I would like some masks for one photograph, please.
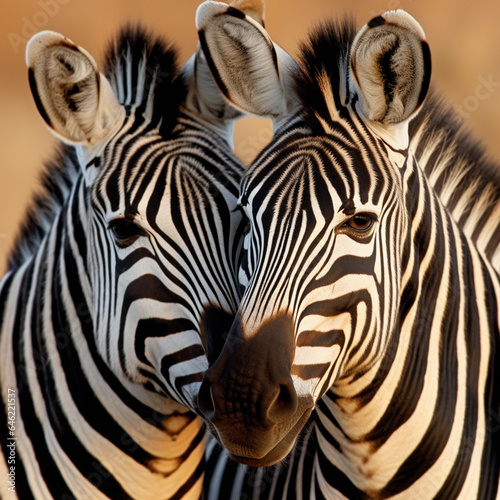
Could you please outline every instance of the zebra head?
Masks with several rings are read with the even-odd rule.
[[[226,98],[241,109],[260,115],[274,117],[277,125],[274,139],[250,167],[241,184],[239,202],[248,224],[239,279],[245,288],[239,310],[219,358],[206,373],[199,395],[200,407],[233,457],[249,465],[266,466],[283,459],[290,451],[316,403],[327,391],[355,408],[359,394],[369,395],[371,381],[395,335],[403,278],[403,260],[408,258],[407,176],[412,175],[412,158],[408,148],[408,123],[422,106],[430,80],[430,55],[422,28],[408,13],[398,10],[376,17],[357,33],[351,21],[339,26],[329,24],[320,29],[303,49],[301,71],[252,18],[208,1],[200,18],[205,47]],[[272,99],[253,98],[262,87]],[[241,74],[230,72],[235,66]]]
[[[209,329],[228,330],[239,301],[234,269],[239,249],[239,225],[241,217],[235,209],[242,166],[232,153],[228,139],[237,113],[226,104],[214,83],[207,80],[208,70],[202,54],[199,50],[180,73],[177,68],[175,51],[140,28],[127,27],[108,50],[106,68],[103,75],[91,54],[59,33],[44,31],[33,37],[27,48],[27,61],[32,92],[39,111],[51,131],[72,147],[79,169],[68,204],[67,255],[74,254],[73,265],[65,270],[70,274],[68,294],[80,288],[80,303],[74,306],[87,311],[84,325],[89,343],[122,384],[140,400],[163,411],[167,396],[191,408],[207,362],[211,347],[205,340]]]

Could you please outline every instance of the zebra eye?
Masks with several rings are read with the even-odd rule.
[[[128,219],[124,218],[113,219],[109,224],[109,227],[114,235],[117,245],[121,248],[127,247],[137,240],[141,236],[145,234],[144,230],[134,222]]]
[[[351,236],[364,237],[369,235],[377,219],[375,215],[368,213],[358,213],[345,221],[339,229],[339,232],[344,232],[351,233]]]
[[[350,218],[345,224],[352,229],[359,232],[365,232],[369,230],[372,226],[374,222],[374,219],[372,215],[367,213],[359,213]]]

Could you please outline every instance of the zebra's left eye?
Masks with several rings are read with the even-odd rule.
[[[360,212],[346,220],[337,228],[337,232],[347,234],[353,238],[358,239],[363,239],[368,237],[372,234],[372,230],[378,218],[373,214]]]
[[[370,230],[373,225],[375,221],[375,217],[371,214],[367,213],[358,213],[346,221],[344,225],[348,226],[351,229],[357,232],[364,233]]]
[[[109,224],[109,227],[114,235],[117,245],[121,248],[127,247],[137,240],[141,236],[145,235],[145,231],[138,225],[134,222],[129,219],[123,218],[113,219]]]

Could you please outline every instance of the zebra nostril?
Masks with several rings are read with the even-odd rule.
[[[267,411],[267,421],[270,425],[284,420],[293,415],[297,411],[298,405],[298,398],[291,379],[284,384],[280,384],[276,393],[276,397],[269,403]]]
[[[291,386],[287,384],[288,385],[281,385],[277,400],[275,404],[279,408],[295,406],[297,403],[297,396],[292,384]]]

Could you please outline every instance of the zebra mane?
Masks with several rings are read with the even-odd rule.
[[[55,219],[68,197],[74,184],[80,175],[81,171],[75,148],[69,145],[61,143],[58,147],[52,159],[45,163],[39,183],[41,187],[34,196],[27,210],[13,246],[8,256],[8,270],[14,270],[36,253],[46,235],[49,231]]]
[[[421,111],[410,123],[410,147],[414,153],[420,167],[426,174],[437,195],[466,235],[470,237],[477,247],[500,273],[500,163],[492,159],[480,141],[476,139],[466,127],[464,121],[433,87]]]
[[[137,116],[141,112],[146,120],[150,120],[153,125],[157,124],[161,125],[160,131],[164,136],[168,136],[176,124],[180,103],[184,102],[186,92],[185,83],[179,75],[177,63],[177,53],[174,47],[168,44],[161,38],[151,35],[140,25],[127,25],[121,30],[116,38],[109,44],[105,58],[104,73],[110,82],[119,102],[128,109],[133,110]]]
[[[110,82],[115,94],[128,113],[132,113],[150,123],[152,127],[158,127],[160,133],[167,138],[176,124],[180,105],[185,101],[186,87],[178,71],[176,50],[162,39],[151,35],[140,25],[135,26],[127,25],[109,45],[105,55],[104,73]],[[35,195],[26,213],[8,258],[8,270],[14,270],[35,254],[58,214],[61,210],[81,172],[80,166],[74,146],[63,144],[57,148],[53,158],[46,163],[41,176],[41,188]]]
[[[420,113],[409,123],[410,143],[420,167],[426,174],[437,195],[463,231],[500,273],[500,164],[489,157],[483,146],[464,126],[464,122],[432,86]],[[355,20],[350,16],[339,22],[327,22],[313,31],[306,43],[302,44],[300,61],[301,71],[296,79],[295,88],[302,102],[306,119],[315,132],[324,133],[319,120],[331,121],[330,109],[321,83],[326,75],[330,82],[336,107],[342,113],[343,106],[339,89],[348,88],[347,66],[350,48],[357,32]]]
[[[321,24],[312,32],[308,40],[301,44],[300,61],[301,70],[298,74],[295,83],[295,90],[302,102],[308,120],[313,130],[320,132],[318,117],[328,122],[331,120],[330,109],[323,90],[323,86],[319,84],[326,76],[331,84],[334,99],[337,109],[342,109],[340,91],[342,87],[346,88],[346,69],[350,48],[357,32],[355,20],[351,15],[337,22],[332,21]]]

